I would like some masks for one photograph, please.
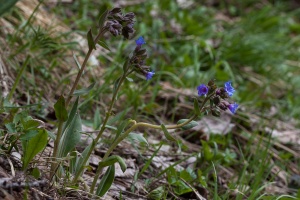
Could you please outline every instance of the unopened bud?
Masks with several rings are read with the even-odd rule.
[[[116,7],[118,8],[113,8],[110,12],[110,14],[114,15],[121,12],[121,8],[120,8]]]

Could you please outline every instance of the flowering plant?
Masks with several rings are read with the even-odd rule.
[[[202,84],[197,87],[198,95],[194,100],[194,114],[188,119],[179,120],[177,124],[171,125],[158,124],[158,125],[132,120],[127,121],[120,129],[120,133],[115,138],[99,163],[93,182],[90,188],[90,193],[103,196],[109,188],[113,181],[115,168],[114,163],[119,163],[123,172],[127,169],[126,164],[120,156],[110,155],[117,145],[132,133],[132,131],[140,127],[159,129],[163,132],[167,140],[174,141],[178,141],[173,135],[168,132],[169,129],[190,128],[197,124],[194,120],[199,117],[202,113],[210,113],[215,116],[220,116],[220,111],[229,109],[234,114],[238,107],[238,103],[231,103],[227,100],[232,96],[235,91],[230,82],[226,82],[224,87],[217,88],[213,79],[206,84]],[[57,134],[54,145],[51,173],[51,177],[60,177],[63,166],[59,161],[64,157],[72,153],[76,145],[80,141],[81,135],[81,122],[78,111],[78,97],[73,104],[70,111],[67,110],[70,104],[75,90],[86,66],[87,61],[96,45],[99,39],[103,37],[104,33],[109,32],[114,36],[122,35],[124,38],[129,39],[131,34],[135,31],[133,27],[135,15],[132,13],[122,14],[120,7],[105,12],[100,18],[98,35],[94,38],[89,30],[87,37],[89,48],[84,61],[82,65],[76,62],[80,69],[78,73],[75,81],[70,91],[66,101],[62,95],[54,106],[56,116],[58,120],[58,125]],[[71,174],[72,184],[78,184],[78,181],[82,181],[81,176],[92,153],[107,127],[107,124],[112,114],[112,109],[117,99],[117,96],[125,80],[133,73],[137,73],[145,77],[148,82],[156,74],[145,63],[147,56],[147,50],[142,47],[146,42],[142,36],[135,40],[136,46],[134,50],[124,62],[122,75],[115,80],[112,98],[106,112],[103,122],[97,135],[79,156],[75,155],[71,163],[75,163],[72,168]],[[98,186],[95,192],[97,181],[104,167],[108,167],[104,176]]]

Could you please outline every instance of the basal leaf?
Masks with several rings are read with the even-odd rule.
[[[80,117],[78,113],[76,113],[72,121],[68,127],[66,127],[65,131],[64,131],[58,147],[58,152],[59,157],[64,157],[70,152],[73,150],[80,140],[81,136],[81,134],[82,128],[81,130],[82,125]]]
[[[104,196],[107,191],[108,191],[112,184],[114,180],[115,172],[115,167],[116,166],[112,165],[110,166],[109,166],[105,174],[101,180],[98,186],[96,193],[97,195],[102,197],[103,196]]]
[[[48,134],[47,134],[46,130],[42,129],[40,129],[38,134],[34,137],[33,136],[30,140],[26,140],[22,142],[23,149],[24,153],[22,160],[23,160],[23,169],[26,169],[31,160],[41,151],[44,149],[47,143]]]

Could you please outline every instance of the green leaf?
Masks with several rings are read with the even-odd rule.
[[[131,140],[135,140],[139,142],[140,143],[144,143],[148,145],[149,147],[149,145],[146,139],[140,134],[134,133],[132,132],[126,137]]]
[[[22,159],[23,161],[23,169],[26,169],[31,160],[41,151],[44,149],[47,143],[48,134],[47,134],[46,130],[42,129],[40,129],[38,134],[34,137],[29,140],[22,141],[22,143],[24,154]]]
[[[199,116],[201,113],[199,106],[199,102],[198,102],[197,98],[194,98],[194,110],[195,114]]]
[[[104,196],[107,191],[108,191],[112,184],[114,180],[115,172],[115,167],[116,166],[112,165],[110,166],[109,166],[105,174],[101,180],[98,186],[96,193],[97,195],[102,197],[103,196]]]
[[[181,127],[181,129],[186,130],[190,129],[198,125],[199,124],[195,121],[192,121],[187,124]],[[181,124],[187,121],[189,119],[182,119],[178,121],[177,124]]]
[[[92,34],[91,29],[90,29],[87,34],[88,45],[90,50],[93,49],[97,50],[96,49],[96,48]]]
[[[88,153],[93,146],[94,145],[94,141],[91,141],[93,142],[89,144],[82,153],[79,159],[77,159],[75,169],[75,174],[76,176],[78,172],[79,174],[79,170],[83,164],[84,166],[88,164],[86,163],[84,163],[84,161],[88,155]],[[83,172],[84,171],[80,172],[83,173]]]
[[[124,64],[123,65],[123,72],[126,73],[127,72],[130,65],[129,64],[129,60],[130,60],[128,56]]]
[[[214,155],[213,151],[212,150],[206,141],[201,140],[202,146],[202,152],[205,160],[207,161],[211,161],[213,159]]]
[[[23,122],[22,123],[24,130],[25,131],[33,129],[36,129],[40,124],[41,123],[36,120],[32,120],[34,119]]]
[[[58,157],[65,157],[68,153],[72,151],[80,140],[81,136],[81,134],[82,128],[81,130],[82,125],[80,117],[78,113],[76,113],[72,121],[68,127],[67,126],[65,130],[63,133],[62,137],[58,146]]]
[[[23,134],[20,136],[20,140],[28,140],[34,137],[35,136],[39,133],[38,129],[34,130],[31,130],[27,131]]]
[[[159,200],[163,199],[164,191],[165,193],[165,188],[162,186],[160,186],[150,192],[147,196],[148,199],[153,200]]]
[[[69,114],[68,119],[64,126],[63,131],[64,132],[65,130],[70,124],[73,120],[77,112],[78,106],[79,97],[77,97],[76,100],[73,105],[70,113]]]
[[[14,6],[18,0],[0,0],[0,6],[1,4],[0,9],[0,16],[6,12]]]
[[[105,160],[100,162],[99,161],[98,167],[104,168],[102,167],[110,166],[117,162],[118,162],[123,172],[125,172],[127,168],[127,166],[123,159],[119,156],[118,156],[115,155],[111,156]]]
[[[63,96],[60,96],[56,103],[55,103],[54,107],[55,111],[55,115],[56,117],[59,121],[63,121],[63,122],[67,120],[68,116],[68,115],[65,105],[65,100]]]
[[[92,90],[95,85],[95,82],[93,83],[89,86],[86,88],[85,88],[79,90],[75,90],[73,94],[74,96],[78,96],[83,95],[88,93]]]
[[[39,169],[37,167],[33,168],[33,170],[31,172],[31,174],[34,178],[39,179],[41,177]]]
[[[99,39],[98,44],[104,48],[105,49],[109,51],[111,51],[107,44],[103,41],[101,40],[100,40]]]
[[[108,10],[106,10],[100,17],[98,23],[99,29],[103,29],[101,28],[103,27],[106,20],[108,14]]]
[[[175,142],[178,141],[169,133],[164,124],[161,124],[161,127],[167,140]]]
[[[73,52],[73,57],[78,68],[80,70],[82,67],[77,58],[75,54]]]

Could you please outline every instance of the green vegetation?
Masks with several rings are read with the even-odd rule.
[[[121,199],[133,199],[137,197],[148,199],[248,199],[253,200],[300,199],[300,146],[299,131],[300,103],[297,99],[300,91],[299,67],[300,49],[300,11],[297,7],[297,2],[275,1],[204,1],[200,3],[194,0],[180,1],[123,1],[122,14],[129,16],[120,23],[122,28],[126,27],[131,39],[125,39],[113,32],[121,27],[115,26],[113,30],[107,28],[108,22],[116,23],[120,9],[107,12],[122,2],[86,0],[79,0],[71,3],[58,2],[54,5],[45,1],[35,5],[30,17],[24,17],[19,6],[0,12],[4,21],[12,24],[14,31],[3,25],[0,30],[1,59],[5,64],[7,74],[0,73],[2,87],[0,91],[0,147],[1,157],[7,157],[15,170],[24,172],[24,176],[50,180],[53,188],[47,195],[51,196],[95,198],[106,195]],[[238,102],[239,109],[223,104],[235,115],[222,111],[219,101],[227,100],[218,91],[226,81],[231,81],[235,91],[229,103]],[[60,23],[44,25],[35,17],[46,7],[48,14],[59,19]],[[21,192],[22,196],[32,195],[29,187]],[[285,132],[290,133],[274,139],[272,134]],[[141,35],[146,40],[139,45],[135,42]],[[123,190],[117,186],[120,180],[126,182]],[[134,20],[134,34],[127,29]],[[13,158],[12,154],[18,152],[21,159]],[[212,121],[211,115],[221,116]],[[140,67],[136,62],[145,61]],[[135,19],[130,15],[132,11],[135,15]]]

